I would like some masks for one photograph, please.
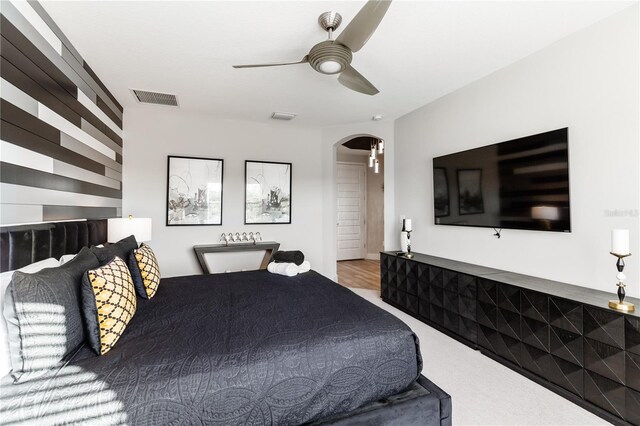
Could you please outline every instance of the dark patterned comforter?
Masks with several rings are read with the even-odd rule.
[[[83,346],[66,365],[35,380],[19,384],[2,383],[0,390],[0,418],[2,423],[49,424],[73,422],[107,424],[208,424],[299,424],[350,411],[364,404],[401,391],[417,379],[422,367],[417,338],[401,321],[348,290],[312,271],[290,278],[259,271],[163,279],[156,296],[150,301],[138,299],[138,309],[128,328],[113,350],[100,358]]]

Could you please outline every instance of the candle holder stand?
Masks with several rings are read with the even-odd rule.
[[[413,258],[414,256],[412,252],[411,254],[411,232],[413,231],[404,231],[407,232],[407,252],[405,255],[405,257],[409,258]]]
[[[625,264],[623,259],[631,254],[622,255],[615,253],[611,252],[612,255],[618,258],[616,265],[618,272],[616,277],[618,281],[617,285],[618,289],[617,292],[618,300],[610,300],[608,304],[609,308],[615,309],[622,312],[628,312],[626,313],[634,312],[635,308],[634,304],[630,302],[624,301],[626,295],[625,290],[626,284],[625,286],[624,280],[627,278],[623,272]]]

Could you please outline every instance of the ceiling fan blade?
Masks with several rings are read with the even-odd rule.
[[[306,63],[308,63],[308,55],[306,55],[301,61],[295,62],[274,63],[266,64],[261,64],[239,65],[233,65],[233,68],[248,68],[269,67],[277,66],[292,65]]]
[[[337,42],[346,46],[353,52],[359,51],[366,43],[377,28],[387,11],[391,3],[391,0],[369,0],[336,39]]]
[[[351,66],[349,66],[339,75],[338,80],[341,84],[350,89],[364,94],[371,95],[376,95],[380,91],[363,76]]]

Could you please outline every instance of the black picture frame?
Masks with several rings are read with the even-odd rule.
[[[433,174],[434,182],[433,186],[434,190],[434,215],[436,218],[441,217],[446,217],[450,215],[450,196],[447,169],[443,167],[435,167]],[[439,192],[443,192],[441,198]]]
[[[288,162],[281,162],[250,160],[245,160],[245,204],[244,225],[287,224],[292,224],[292,163]],[[285,187],[274,186],[270,179],[274,179],[273,174],[284,174]],[[263,168],[262,173],[250,176],[250,172],[255,174],[255,170],[250,170],[252,164],[258,165]],[[256,184],[260,185],[260,193],[256,194],[256,188],[249,188],[249,184],[253,182],[254,186]],[[283,193],[281,197],[268,187],[272,186]],[[267,177],[265,172],[264,167],[271,169]],[[283,177],[277,178],[279,184],[282,184]],[[269,190],[269,195],[265,196],[266,190]],[[288,185],[288,195],[286,192],[286,185]],[[268,216],[272,220],[265,220]],[[286,220],[279,220],[285,216]],[[281,204],[286,201],[285,207]],[[285,168],[281,171],[277,168]]]
[[[480,214],[484,213],[484,202],[482,192],[482,169],[474,168],[476,169],[457,169],[458,203],[458,209],[459,215],[465,215]]]
[[[196,157],[189,156],[169,155],[167,161],[167,197],[165,217],[167,226],[222,226],[224,190],[224,160],[216,158]],[[184,165],[179,160],[187,160],[187,168],[192,166],[191,160],[198,162],[211,162],[210,166],[216,166],[220,170],[215,172],[219,177],[219,199],[215,203],[220,205],[214,209],[219,212],[219,219],[212,222],[202,222],[198,215],[203,211],[199,210],[204,202],[201,198],[202,194],[199,190],[193,191],[194,188],[202,184],[201,180],[194,182],[189,179],[195,179],[189,169],[186,176],[179,175]],[[217,183],[216,178],[211,182],[203,182],[207,184],[207,192],[210,183]],[[176,199],[176,195],[182,194],[186,194],[186,198],[182,197]],[[179,216],[188,216],[192,219],[180,219]],[[207,208],[210,208],[208,193],[207,194]],[[173,170],[174,174],[172,174],[172,159],[173,161]],[[172,179],[176,182],[172,186]],[[178,204],[189,203],[183,206]],[[199,166],[207,166],[206,163]],[[172,194],[172,188],[176,189]],[[193,199],[190,197],[193,193]],[[177,211],[182,208],[181,212]]]

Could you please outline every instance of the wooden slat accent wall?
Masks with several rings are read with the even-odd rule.
[[[27,2],[2,1],[0,11],[0,119],[0,224],[7,224],[87,218],[92,219],[120,216],[122,204],[122,107],[39,3],[31,0]]]

